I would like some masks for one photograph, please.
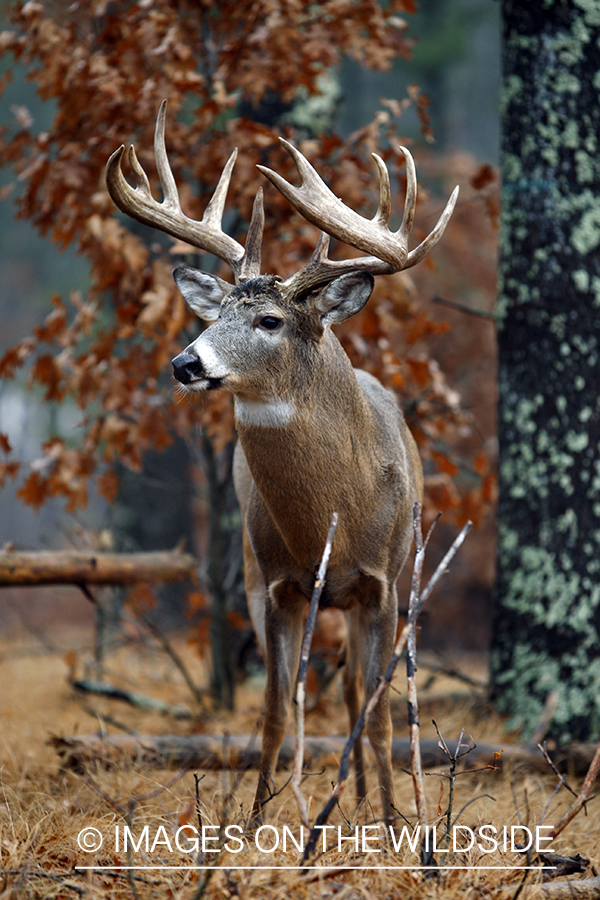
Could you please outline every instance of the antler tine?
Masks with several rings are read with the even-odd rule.
[[[454,209],[459,192],[459,186],[456,186],[451,195],[442,214],[432,232],[413,250],[408,255],[404,269],[412,267],[422,260],[438,242],[443,234]]]
[[[165,98],[160,105],[155,128],[154,145],[155,161],[164,198],[164,206],[181,212],[179,197],[175,180],[167,156],[165,140],[165,127],[167,102]]]
[[[252,277],[260,273],[260,249],[264,216],[262,212],[262,199],[256,198],[248,239],[247,251],[237,241],[222,231],[221,225],[227,192],[237,154],[235,149],[224,168],[214,193],[206,209],[201,221],[192,220],[182,212],[176,184],[167,156],[165,142],[166,99],[161,105],[157,119],[154,142],[155,159],[164,198],[161,204],[153,198],[148,178],[139,162],[132,145],[129,152],[130,162],[137,179],[137,188],[132,188],[123,175],[121,162],[124,151],[123,145],[109,157],[106,169],[106,181],[110,196],[121,211],[145,224],[159,229],[200,249],[213,254],[227,263],[232,269],[237,283],[241,278]]]
[[[240,280],[250,278],[257,277],[260,273],[261,253],[264,222],[263,190],[261,186],[257,192],[254,202],[249,229],[246,238],[246,244],[245,251],[240,270]]]
[[[149,180],[144,170],[139,162],[133,145],[130,145],[128,156],[130,164],[136,176],[138,189],[151,198],[151,189]]]
[[[376,214],[372,221],[384,227],[387,227],[391,211],[391,196],[389,174],[384,161],[378,154],[372,152],[372,156],[376,163],[378,169],[379,175],[380,195],[379,206]]]
[[[416,171],[413,156],[407,148],[400,146],[400,149],[404,155],[406,167],[406,177],[407,183],[404,212],[402,223],[400,227],[400,232],[407,241],[412,229],[416,207],[417,189],[417,184]]]
[[[237,159],[238,151],[236,147],[229,158],[221,174],[216,188],[206,209],[202,219],[203,223],[211,226],[216,225],[220,230],[228,190],[234,166]]]

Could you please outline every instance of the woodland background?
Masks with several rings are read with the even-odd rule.
[[[151,173],[151,133],[159,94],[169,95],[169,67],[176,72],[177,96],[194,95],[188,48],[178,51],[166,39],[164,72],[144,88],[143,53],[125,74],[127,95],[121,102],[108,88],[99,94],[107,108],[90,116],[85,92],[77,95],[77,67],[59,60],[41,81],[41,94],[26,77],[28,49],[19,50],[23,62],[4,85],[2,122],[10,123],[2,146],[18,177],[5,168],[0,236],[2,329],[0,353],[16,346],[17,354],[4,356],[0,408],[0,430],[6,437],[0,541],[27,548],[90,547],[142,550],[171,548],[181,541],[201,559],[201,587],[165,587],[144,598],[169,625],[182,625],[182,608],[198,626],[198,642],[208,640],[211,594],[227,605],[230,626],[246,634],[235,538],[226,531],[216,538],[231,543],[227,573],[210,571],[215,556],[209,506],[222,504],[226,523],[233,507],[225,487],[227,460],[217,458],[230,435],[229,400],[221,396],[202,412],[203,432],[192,435],[199,412],[176,404],[169,372],[169,354],[185,344],[199,324],[184,316],[167,275],[173,258],[162,238],[127,222],[123,233],[101,183],[104,158],[120,143],[133,141]],[[421,187],[416,226],[425,233],[455,182],[462,190],[451,227],[430,261],[393,280],[384,278],[367,312],[344,330],[346,345],[356,363],[371,368],[395,388],[418,434],[428,473],[428,517],[441,508],[440,548],[469,516],[479,525],[423,627],[425,643],[440,649],[486,650],[489,637],[494,560],[491,508],[494,499],[495,433],[495,344],[491,314],[496,292],[497,191],[499,43],[498,5],[490,0],[427,0],[416,11],[410,3],[399,4],[400,25],[384,71],[372,50],[333,55],[325,80],[309,71],[299,96],[295,84],[278,96],[244,73],[251,89],[241,101],[221,85],[212,83],[191,139],[204,141],[200,131],[220,115],[234,133],[219,137],[195,172],[177,148],[188,139],[177,122],[177,102],[170,109],[166,139],[186,202],[193,203],[195,183],[206,198],[222,165],[221,157],[237,141],[241,151],[228,203],[244,211],[260,181],[251,161],[284,127],[305,140],[318,167],[348,201],[364,208],[373,202],[377,185],[367,152],[375,148],[393,162],[393,142],[398,137],[412,146]],[[39,634],[52,619],[73,621],[91,614],[75,589],[4,591],[0,611],[7,634],[25,627]],[[95,20],[83,8],[56,4],[47,7],[59,27],[78,34],[83,46]],[[276,219],[265,237],[266,266],[281,265],[281,228],[290,212],[272,196],[266,201]],[[108,330],[110,302],[122,305],[137,291],[136,306],[115,330]],[[153,381],[148,395],[139,374],[128,369],[125,361],[134,344]],[[50,128],[58,107],[63,131],[49,148],[27,137]],[[311,253],[312,230],[295,225],[298,257]],[[116,361],[112,382],[97,389],[88,383],[112,365]],[[484,314],[473,315],[433,302],[436,295]],[[350,136],[350,148],[342,165],[334,162],[341,140]],[[41,17],[41,4],[25,4],[23,20]],[[36,223],[14,219],[14,200],[20,196],[21,211]],[[98,297],[124,290],[98,312]],[[352,188],[352,165],[360,172],[361,192]],[[396,209],[401,210],[403,175],[399,169]],[[95,146],[90,152],[90,117],[97,122]],[[96,365],[88,351],[94,334],[106,343],[94,346]],[[239,111],[251,125],[244,132],[235,125]],[[85,70],[84,78],[101,83],[103,74]],[[110,616],[124,599],[106,599]],[[39,60],[52,51],[38,38]],[[36,360],[26,335],[42,346]],[[130,93],[139,96],[133,122]],[[156,338],[166,327],[168,348]]]
[[[185,545],[199,560],[197,579],[172,586],[3,588],[0,594],[0,771],[0,890],[3,896],[78,896],[359,897],[445,897],[493,891],[494,896],[555,896],[573,884],[542,884],[544,874],[513,871],[535,857],[497,851],[494,871],[391,871],[335,872],[314,879],[281,869],[216,871],[199,852],[195,871],[127,874],[131,857],[105,847],[90,858],[76,842],[81,829],[92,824],[107,833],[125,822],[174,830],[181,824],[247,822],[252,787],[248,760],[260,719],[264,676],[246,615],[240,572],[239,518],[229,482],[232,436],[231,399],[217,392],[202,403],[182,403],[173,386],[169,361],[202,327],[184,309],[169,272],[181,260],[215,271],[214,261],[118,215],[105,190],[104,167],[110,152],[132,142],[158,196],[152,146],[155,116],[164,97],[168,98],[167,146],[186,212],[199,218],[234,145],[240,151],[229,194],[225,226],[242,243],[259,178],[258,161],[294,178],[276,135],[295,141],[342,199],[365,215],[375,209],[377,186],[370,151],[382,154],[392,174],[394,215],[401,216],[405,183],[398,142],[414,152],[420,188],[414,239],[427,235],[457,182],[461,197],[442,240],[428,259],[409,272],[380,280],[366,310],[337,331],[353,361],[380,376],[401,401],[420,447],[426,475],[425,525],[443,512],[428,550],[430,571],[468,518],[476,524],[419,622],[419,703],[423,742],[461,736],[461,759],[440,757],[418,792],[402,762],[395,767],[396,798],[407,821],[513,824],[557,822],[572,788],[514,726],[491,705],[487,687],[494,567],[497,448],[496,303],[498,292],[500,10],[514,66],[539,59],[542,49],[563,40],[563,51],[537,80],[517,70],[533,90],[503,93],[527,176],[531,153],[543,152],[546,175],[574,158],[589,201],[593,169],[572,131],[579,117],[573,73],[594,97],[598,66],[586,58],[599,22],[592,4],[569,0],[524,5],[514,0],[422,0],[286,2],[275,0],[134,0],[0,2],[4,21],[0,35],[0,255],[0,544],[23,548],[147,551]],[[346,734],[335,663],[343,637],[335,617],[324,615],[312,648],[306,735],[328,738]],[[306,262],[318,237],[267,184],[264,268],[286,276]],[[555,875],[590,872],[582,896],[598,897],[598,806],[589,804],[557,844],[569,857]],[[520,229],[521,192],[504,192],[502,209],[513,214],[504,244],[543,241],[560,217],[546,216],[535,190],[527,194],[534,227]],[[153,737],[212,742],[218,762],[173,774],[163,754],[153,755]],[[527,271],[518,286],[526,297],[502,295],[502,331],[510,350],[514,324],[545,310],[546,293],[527,294]],[[542,679],[524,723],[565,762],[550,726],[557,695]],[[311,771],[304,784],[316,813],[339,778],[339,751],[328,746],[321,771]],[[538,624],[564,604],[561,579],[540,599],[538,569],[530,573]],[[551,144],[534,138],[546,128],[543,102],[558,84],[571,102],[557,116]],[[268,814],[276,822],[293,822],[296,811],[282,772]],[[394,737],[407,735],[405,686],[398,669],[391,696]],[[346,826],[375,814],[368,803],[355,811],[351,781],[332,818]],[[595,746],[567,747],[573,778],[594,758],[586,798],[600,764]],[[595,594],[576,591],[582,609],[567,608],[557,627],[570,617],[587,632]],[[594,697],[579,697],[582,722],[597,701],[590,658],[577,671]],[[530,469],[513,467],[520,518],[537,519],[522,502]],[[510,650],[527,636],[537,652],[541,628],[528,635],[522,621],[504,636]],[[505,407],[513,414],[520,387],[537,389],[535,364],[513,387]],[[567,334],[563,295],[555,297],[554,333]],[[373,860],[349,849],[335,863],[366,865]],[[525,439],[513,448],[530,448],[530,417],[516,415]],[[556,177],[554,200],[579,195]],[[520,330],[512,345],[526,355],[529,335]],[[534,129],[516,106],[542,113]],[[586,154],[599,129],[589,114]],[[254,868],[266,861],[255,852],[243,860]],[[90,862],[103,870],[84,874],[76,867]],[[535,282],[551,294],[556,277]],[[556,398],[535,407],[541,420]],[[594,230],[583,250],[597,253]],[[406,605],[409,572],[398,595]],[[468,757],[478,743],[483,765]],[[407,854],[399,862],[414,866],[418,854]],[[590,445],[587,474],[597,459]],[[516,262],[531,259],[526,245]],[[80,744],[92,755],[75,757]]]

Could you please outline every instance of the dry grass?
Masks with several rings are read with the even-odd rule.
[[[369,772],[373,806],[356,812],[349,785],[328,835],[328,852],[317,861],[335,868],[301,873],[295,868],[300,858],[288,835],[299,839],[301,830],[292,792],[288,786],[271,802],[266,821],[275,828],[261,832],[265,853],[259,851],[245,825],[256,773],[206,772],[199,786],[200,815],[207,839],[204,864],[222,867],[208,870],[139,869],[129,874],[122,868],[130,862],[145,866],[195,865],[199,858],[176,849],[176,830],[184,825],[198,826],[194,774],[140,769],[134,761],[118,769],[90,771],[82,775],[59,771],[58,760],[46,743],[49,735],[96,731],[102,716],[109,716],[137,732],[185,732],[192,727],[211,733],[251,733],[260,714],[261,694],[259,684],[239,689],[237,714],[204,714],[195,725],[132,709],[114,701],[76,696],[67,681],[67,667],[59,655],[33,653],[14,644],[0,648],[0,713],[4,724],[0,744],[0,900],[15,897],[175,897],[187,900],[193,896],[255,898],[441,898],[514,896],[523,873],[502,869],[441,870],[432,876],[416,870],[387,867],[418,865],[418,854],[404,848],[397,853],[383,835],[370,843],[379,853],[367,853],[346,842],[337,850],[337,825],[345,837],[352,826],[373,823],[378,807],[373,771]],[[474,828],[487,823],[499,829],[523,821],[532,827],[539,823],[556,784],[554,775],[487,770],[462,775],[457,779],[453,807],[460,824]],[[421,689],[423,736],[436,736],[430,718],[435,717],[445,737],[456,738],[464,725],[478,742],[506,741],[500,721],[456,682],[440,679],[428,691]],[[175,703],[186,699],[186,688],[169,661],[145,650],[129,648],[110,658],[109,680]],[[593,801],[552,846],[569,856],[579,852],[599,868],[600,806]],[[307,734],[346,734],[346,721],[335,683],[318,709],[307,718]],[[525,855],[500,852],[435,855],[439,865],[514,866],[526,863]],[[305,780],[304,790],[316,815],[328,796],[337,771],[333,765]],[[447,807],[448,780],[436,774],[425,777],[431,822]],[[218,824],[222,820],[245,831],[242,852],[211,853],[218,845]],[[415,807],[410,776],[396,772],[397,804],[409,821],[414,821]],[[148,825],[149,845],[129,855],[114,844],[117,825],[121,841],[126,822],[138,840]],[[101,851],[85,854],[76,841],[82,828],[96,827],[105,839]],[[546,812],[544,824],[552,825],[570,800],[563,790]],[[403,699],[394,698],[395,734],[405,735]],[[282,842],[286,825],[287,851],[265,852],[276,831]],[[76,866],[115,866],[111,871],[79,871]],[[540,873],[529,873],[528,884],[541,881]],[[278,787],[286,781],[286,773],[278,772]],[[199,662],[189,658],[197,676]],[[230,851],[241,845],[230,838]],[[245,870],[241,866],[273,866]]]

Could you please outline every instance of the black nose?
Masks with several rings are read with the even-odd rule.
[[[176,356],[172,361],[174,377],[182,384],[188,384],[193,380],[204,377],[203,368],[198,357],[192,355],[188,353],[184,352]]]

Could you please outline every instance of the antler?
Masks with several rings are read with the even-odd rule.
[[[148,178],[138,160],[133,146],[129,147],[129,161],[137,179],[137,187],[133,189],[126,180],[121,169],[121,161],[125,149],[123,145],[109,157],[106,169],[106,180],[110,196],[121,211],[147,225],[157,228],[198,248],[213,254],[227,263],[233,271],[236,283],[243,279],[258,276],[260,272],[261,244],[264,221],[262,190],[257,191],[245,248],[233,238],[223,232],[221,225],[227,191],[237,155],[237,149],[233,151],[222,173],[216,189],[200,222],[190,219],[182,212],[175,180],[167,156],[165,144],[165,123],[167,103],[165,99],[161,104],[156,123],[154,149],[157,168],[164,197],[162,203],[157,202],[152,195]]]
[[[322,284],[348,271],[367,270],[374,274],[390,274],[414,266],[433,248],[442,235],[453,211],[458,193],[458,186],[453,192],[436,226],[424,241],[412,251],[408,252],[408,238],[412,229],[416,202],[417,186],[415,166],[412,156],[406,148],[400,147],[406,160],[407,176],[407,190],[403,220],[398,232],[391,232],[388,225],[391,208],[390,185],[388,172],[384,162],[377,154],[372,154],[379,172],[380,196],[378,209],[372,220],[364,218],[347,206],[335,196],[301,152],[281,137],[280,142],[293,158],[301,178],[301,187],[295,187],[274,171],[259,165],[259,169],[302,216],[323,231],[316,250],[308,265],[287,280],[286,284],[294,293]],[[372,255],[355,259],[336,261],[328,259],[329,235]]]

